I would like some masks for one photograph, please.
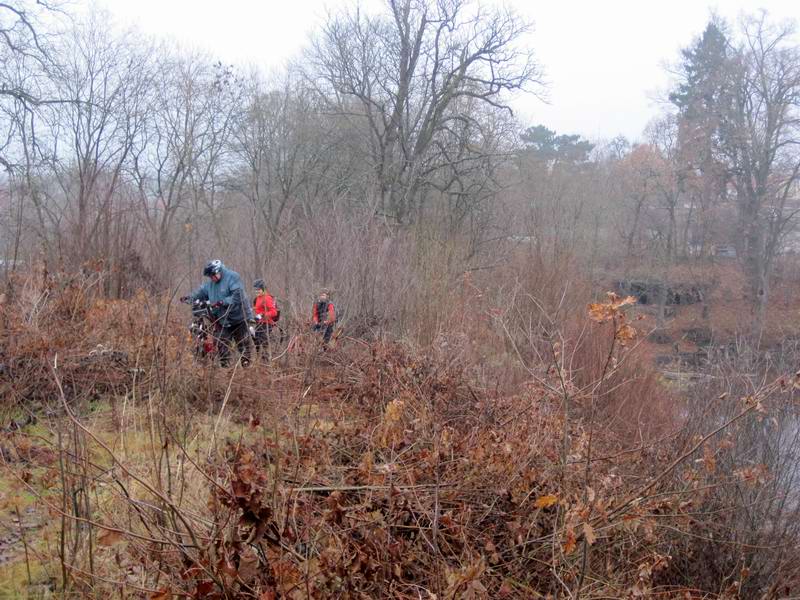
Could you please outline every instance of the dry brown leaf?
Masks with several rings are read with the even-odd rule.
[[[504,581],[500,588],[498,592],[498,598],[507,598],[513,594],[513,589],[509,583]]]
[[[637,332],[635,328],[630,325],[626,323],[621,325],[616,333],[616,337],[621,344],[624,345],[629,341],[636,337]]]
[[[586,540],[589,545],[593,545],[596,541],[596,536],[593,527],[587,522],[583,524],[583,532]]]
[[[595,303],[589,304],[588,309],[590,318],[601,323],[606,322],[622,314],[620,310],[622,307],[637,303],[636,297],[630,296],[622,298],[612,292],[608,292],[609,302],[605,303]]]
[[[572,527],[568,527],[566,534],[566,538],[563,545],[563,552],[566,554],[571,554],[575,550],[577,545],[577,541],[575,533]]]
[[[259,558],[249,546],[241,553],[240,560],[238,577],[245,582],[250,582],[257,575],[259,568]]]
[[[558,502],[558,497],[552,494],[548,494],[540,497],[535,501],[534,506],[540,509],[547,508],[552,506]]]
[[[98,535],[97,539],[97,543],[102,546],[112,546],[122,541],[123,541],[124,537],[122,532],[115,530],[105,529],[101,529],[101,531]]]

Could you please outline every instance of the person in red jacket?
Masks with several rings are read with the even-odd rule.
[[[312,311],[312,324],[313,331],[322,333],[323,337],[323,342],[327,345],[331,338],[336,318],[336,314],[334,304],[329,300],[329,296],[327,290],[323,290],[320,294],[318,300],[314,303]]]
[[[266,291],[266,285],[263,279],[257,279],[254,283],[254,287],[256,294],[254,301],[254,311],[256,322],[254,341],[256,350],[260,354],[263,347],[268,349],[270,335],[278,320],[279,313],[273,296]]]

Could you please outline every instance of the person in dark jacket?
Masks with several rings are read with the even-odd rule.
[[[333,332],[336,315],[334,304],[329,299],[329,295],[326,289],[320,293],[318,300],[314,304],[312,310],[312,325],[313,331],[323,334],[323,342],[327,345],[331,338]]]
[[[269,340],[273,329],[277,324],[279,313],[273,296],[267,292],[265,283],[263,279],[256,279],[253,284],[256,294],[253,305],[256,322],[254,339],[256,351],[261,353],[263,347],[269,350]]]
[[[250,323],[254,321],[253,313],[239,274],[225,267],[219,259],[210,261],[205,267],[202,274],[209,278],[187,298],[192,301],[199,300],[209,302],[212,306],[214,315],[221,327],[219,350],[220,363],[224,366],[228,366],[231,349],[235,346],[241,354],[242,366],[250,365],[252,327]]]

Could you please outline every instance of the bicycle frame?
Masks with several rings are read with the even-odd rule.
[[[221,328],[214,314],[210,303],[206,301],[197,300],[186,302],[191,305],[192,313],[192,319],[189,329],[194,343],[193,352],[196,358],[204,359],[215,356],[218,352],[219,335]]]

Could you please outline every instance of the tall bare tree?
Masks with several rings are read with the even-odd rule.
[[[376,199],[375,210],[400,223],[412,220],[423,202],[427,185],[438,168],[457,165],[444,149],[451,146],[446,139],[459,136],[459,126],[475,121],[474,105],[460,100],[469,98],[500,110],[509,110],[506,93],[517,90],[541,90],[540,71],[529,50],[522,48],[523,37],[531,30],[517,15],[505,10],[483,8],[465,0],[388,0],[387,12],[372,17],[359,10],[346,11],[327,22],[310,55],[309,76],[332,110],[352,121],[361,135],[360,151],[372,170],[372,186],[367,193]]]
[[[153,79],[151,46],[131,33],[118,33],[108,27],[104,14],[93,12],[82,22],[78,22],[59,43],[59,67],[53,82],[58,97],[75,98],[74,102],[55,105],[45,116],[53,176],[59,189],[57,213],[64,218],[63,260],[76,266],[91,261],[105,269],[120,269],[119,261],[126,254],[132,231],[127,226],[135,220],[131,210],[132,195],[126,193],[129,162],[147,118],[147,98]]]
[[[172,272],[171,267],[179,257],[191,257],[197,240],[196,229],[208,215],[219,209],[213,203],[214,193],[211,189],[224,167],[224,156],[239,106],[240,89],[230,68],[215,62],[203,55],[180,53],[163,48],[156,66],[159,76],[154,81],[148,104],[148,118],[142,131],[140,147],[134,156],[133,172],[138,192],[141,212],[149,234],[151,258],[161,266],[164,277],[168,278]],[[183,247],[188,248],[186,253],[178,251]]]
[[[687,157],[687,148],[692,148],[693,160],[688,162],[689,170],[699,170],[709,184],[700,188],[703,203],[716,196],[720,203],[732,198],[739,219],[735,243],[747,277],[753,310],[752,334],[759,341],[765,325],[771,276],[776,256],[780,253],[786,236],[795,225],[798,209],[796,191],[800,176],[800,49],[792,39],[794,28],[790,25],[773,25],[762,11],[760,15],[743,18],[739,43],[725,36],[724,27],[714,20],[692,49],[684,51],[684,64],[676,91],[670,97],[680,110],[683,147],[682,156]]]
[[[53,101],[39,86],[35,76],[37,71],[50,67],[52,62],[49,31],[42,32],[41,20],[45,13],[52,19],[52,13],[60,13],[57,3],[43,0],[6,0],[0,4],[0,65],[0,98],[11,98],[23,103],[30,107]],[[25,64],[28,77],[9,77],[8,64],[20,65]]]
[[[247,108],[243,113],[233,133],[233,154],[241,165],[234,173],[233,186],[246,197],[253,210],[252,237],[255,267],[260,270],[270,262],[277,249],[276,242],[286,230],[292,213],[301,202],[315,202],[315,181],[323,177],[327,161],[322,158],[334,156],[325,137],[319,110],[307,89],[290,74],[274,89],[265,89],[261,78],[254,78],[248,91]]]
[[[795,225],[798,211],[797,186],[800,181],[800,48],[792,43],[793,28],[789,26],[773,26],[768,22],[765,13],[743,22],[743,40],[732,68],[735,95],[730,117],[726,122],[720,148],[729,167],[739,215],[739,246],[750,285],[754,310],[753,335],[759,341],[764,328],[768,303],[770,281],[775,259],[781,250],[786,235]]]

